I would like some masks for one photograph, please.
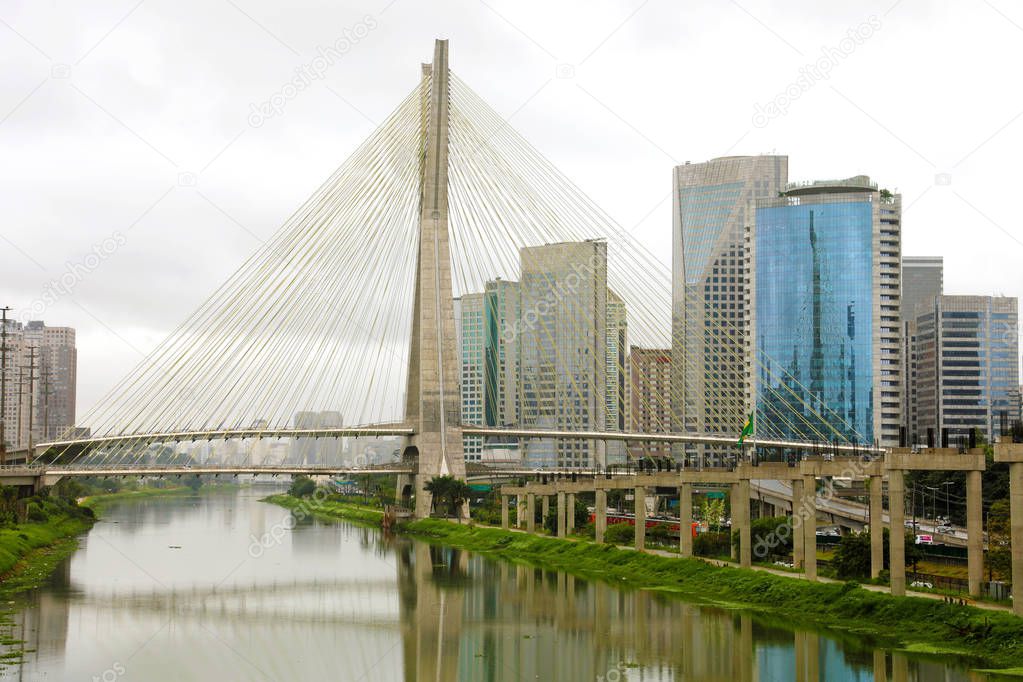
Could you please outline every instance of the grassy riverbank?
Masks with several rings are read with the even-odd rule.
[[[76,537],[90,529],[94,522],[91,516],[60,514],[41,522],[21,523],[8,528],[0,529],[0,592],[8,594],[37,586],[49,575],[58,563],[77,549]]]
[[[663,557],[586,541],[571,541],[430,519],[401,524],[399,531],[426,541],[456,547],[499,558],[531,564],[621,586],[676,594],[688,600],[759,611],[781,617],[793,624],[828,628],[878,638],[911,651],[974,657],[1005,670],[1023,667],[1023,620],[1010,614],[912,597],[896,597],[863,589],[853,583],[814,583],[737,568],[713,566],[701,560]],[[376,525],[382,516],[381,511],[338,501],[316,503],[276,494],[265,500],[319,517],[341,519]]]
[[[379,528],[384,513],[379,509],[335,500],[329,500],[317,502],[307,498],[298,498],[285,494],[275,494],[261,500],[287,508],[297,513],[301,513],[326,520],[336,520],[341,519],[360,524]]]
[[[176,486],[163,488],[142,488],[131,490],[124,490],[116,492],[96,494],[81,498],[78,502],[80,506],[91,508],[94,512],[99,513],[107,506],[111,504],[130,500],[145,499],[153,497],[157,497],[194,494],[196,491],[186,486]]]

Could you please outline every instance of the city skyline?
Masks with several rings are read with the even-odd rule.
[[[154,66],[128,79],[106,79],[130,62],[160,66],[176,62],[180,45],[166,41],[165,30],[191,21],[176,11],[145,5],[100,41],[122,16],[115,8],[87,16],[66,15],[56,21],[32,6],[17,7],[3,18],[19,33],[2,33],[14,65],[0,90],[8,117],[0,128],[0,138],[12,143],[7,202],[12,208],[9,273],[0,292],[17,310],[43,303],[45,316],[79,329],[81,411],[88,410],[107,389],[196,307],[347,153],[417,75],[407,65],[427,58],[416,37],[431,31],[449,35],[477,57],[452,66],[615,217],[666,263],[670,245],[670,204],[667,168],[689,161],[776,150],[791,157],[790,178],[822,178],[869,171],[906,196],[904,254],[945,255],[947,293],[1023,296],[1015,268],[1023,249],[1011,224],[1010,152],[1023,135],[1017,115],[1023,100],[1015,90],[991,87],[992,74],[979,67],[1006,41],[986,41],[952,58],[936,36],[970,27],[1010,39],[1018,29],[989,6],[924,8],[907,3],[831,8],[824,14],[761,3],[738,6],[697,5],[687,10],[701,20],[727,26],[737,40],[772,57],[763,65],[720,52],[678,16],[639,2],[631,9],[599,5],[571,15],[573,32],[561,31],[569,15],[540,15],[535,7],[474,8],[457,19],[415,7],[322,6],[310,10],[323,21],[293,25],[259,3],[245,10],[299,53],[298,57],[230,6],[207,17],[210,28],[239,37],[239,55],[219,55],[221,66],[200,86],[186,77],[213,55],[208,33],[188,30],[193,50],[177,70]],[[365,114],[366,119],[324,87],[311,87],[257,127],[249,126],[250,105],[265,100],[321,47],[370,13],[378,24],[330,69],[323,82]],[[880,25],[779,115],[754,126],[753,116],[800,76],[800,70],[876,13]],[[720,72],[690,72],[688,88],[663,88],[676,69],[660,58],[669,45],[689,60],[703,52],[719,55]],[[145,101],[139,95],[162,81],[175,92]],[[718,107],[683,106],[690,92],[701,92]],[[821,144],[816,120],[844,133]],[[288,147],[302,149],[304,164],[287,163]],[[52,142],[26,147],[16,142],[21,134]],[[201,123],[179,114],[196,109],[210,112]],[[41,131],[66,129],[67,144]],[[951,86],[964,95],[952,101],[940,95]],[[107,201],[116,185],[125,201]],[[72,295],[52,292],[64,280]],[[975,122],[969,127],[948,125],[963,118]],[[963,226],[979,239],[961,240]],[[73,238],[58,230],[74,224]],[[146,143],[173,159],[171,165]],[[67,41],[72,22],[79,34]]]

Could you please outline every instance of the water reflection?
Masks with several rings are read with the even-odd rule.
[[[979,680],[984,678],[944,664],[873,649],[860,640],[792,630],[748,614],[690,604],[649,592],[624,591],[561,573],[484,559],[453,549],[382,537],[378,532],[342,524],[297,524],[255,557],[251,542],[288,524],[286,511],[258,502],[258,493],[243,492],[198,498],[152,500],[113,508],[46,588],[26,595],[12,617],[29,650],[22,664],[4,668],[2,679],[211,680],[397,680],[414,681],[487,680],[743,680]]]

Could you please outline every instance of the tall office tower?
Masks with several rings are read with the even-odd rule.
[[[752,405],[749,285],[755,200],[775,197],[788,181],[788,158],[784,156],[738,156],[679,166],[674,169],[673,218],[672,368],[673,430],[679,432],[739,435]],[[719,453],[711,448],[677,448],[674,455],[702,455]]]
[[[7,335],[7,366],[5,410],[6,439],[9,447],[16,448],[28,445],[30,428],[34,443],[57,439],[67,434],[74,424],[76,407],[77,357],[74,329],[69,327],[47,327],[43,321],[31,321],[24,325],[8,320]]]
[[[916,319],[918,308],[923,304],[925,311],[932,306],[935,298],[943,294],[943,257],[922,257],[904,256],[902,263],[902,288],[901,311],[903,330],[903,365],[902,369],[903,385],[903,423],[908,444],[917,445],[921,444],[917,410],[917,373],[916,338],[917,334]]]
[[[460,299],[456,299],[455,311],[458,329],[456,335],[461,353],[461,369],[460,382],[462,423],[469,425],[484,425],[485,380],[486,356],[485,329],[485,294],[481,293],[464,294]],[[483,439],[479,436],[463,436],[463,445],[464,457],[467,461],[480,461]]]
[[[607,340],[605,365],[606,387],[605,391],[606,413],[605,418],[607,431],[626,431],[630,425],[631,397],[631,384],[629,374],[628,351],[628,327],[626,303],[616,294],[608,288],[606,308],[606,334]],[[622,441],[608,441],[606,447],[606,460],[608,464],[624,464],[626,460],[626,444]]]
[[[329,436],[319,437],[295,437],[291,439],[290,463],[298,465],[312,465],[335,464],[340,463],[341,454],[343,443],[341,438]],[[296,413],[293,418],[293,428],[298,429],[306,429],[310,430],[340,428],[343,422],[341,413],[336,411],[302,411]]]
[[[948,429],[949,437],[957,440],[968,436],[971,429],[978,428],[991,443],[1001,435],[1003,425],[1009,428],[1020,410],[1019,378],[1018,299],[1008,297],[942,295],[936,298],[926,313],[921,305],[917,319],[918,391],[918,420],[922,439],[926,440],[929,429],[936,445],[941,445],[941,430]]]
[[[521,248],[521,264],[519,341],[521,386],[520,397],[521,423],[524,428],[564,429],[578,431],[606,429],[606,392],[607,246],[605,241],[590,240]],[[584,441],[530,439],[525,444],[525,459],[530,466],[601,467],[607,464],[601,444]]]
[[[316,439],[309,437],[293,437],[291,441],[290,463],[297,465],[316,463]],[[302,411],[295,414],[293,418],[293,428],[305,430],[315,429],[319,427],[319,413],[311,411]]]
[[[516,426],[519,422],[519,363],[518,340],[514,325],[519,321],[520,289],[518,282],[498,279],[489,282],[485,285],[487,321],[493,355],[489,394],[495,396],[493,426]]]
[[[631,422],[630,431],[646,433],[665,433],[671,431],[671,349],[648,349],[635,346],[630,347]],[[629,453],[632,458],[637,459],[648,457],[664,458],[671,455],[671,446],[665,443],[644,443],[637,442],[629,444]]]
[[[515,326],[518,320],[519,295],[517,282],[497,279],[486,283],[484,292],[467,294],[455,300],[456,334],[461,354],[461,399],[463,424],[487,426],[514,426],[518,424],[518,344]],[[468,461],[481,461],[488,450],[499,450],[502,459],[517,458],[510,453],[517,448],[517,440],[513,438],[498,439],[475,436],[463,436],[464,457]]]
[[[758,201],[756,213],[755,300],[757,436],[898,445],[902,408],[900,296],[901,196],[881,190],[864,175],[847,179],[790,185],[780,197]]]

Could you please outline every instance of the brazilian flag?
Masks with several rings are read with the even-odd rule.
[[[750,413],[748,419],[743,427],[738,440],[738,445],[741,446],[747,437],[753,435],[754,431],[754,414]]]

